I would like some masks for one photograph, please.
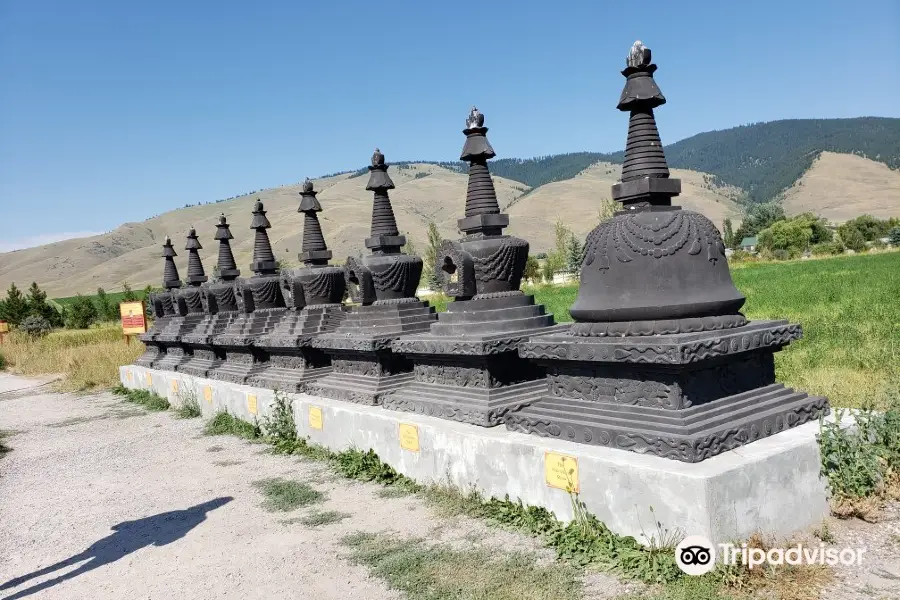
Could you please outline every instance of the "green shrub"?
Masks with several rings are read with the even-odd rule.
[[[844,253],[845,248],[839,240],[825,242],[814,244],[811,248],[812,255],[822,256],[835,255],[839,255]]]
[[[37,338],[45,336],[52,330],[51,323],[45,318],[41,316],[33,315],[24,319],[20,325],[20,329],[29,335],[33,338]]]
[[[4,356],[1,351],[0,354],[0,370],[1,370],[5,369],[6,365],[6,361]]]

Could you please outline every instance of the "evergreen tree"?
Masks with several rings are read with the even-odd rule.
[[[102,287],[98,287],[96,297],[96,319],[104,321],[114,321],[119,318],[118,311],[118,307],[110,299]]]
[[[601,205],[598,211],[598,217],[599,223],[605,222],[612,218],[618,209],[618,203],[610,199],[601,199]]]
[[[79,293],[70,306],[67,312],[67,316],[66,327],[73,329],[85,329],[89,327],[98,320],[99,315],[97,308],[90,298],[86,297]]]
[[[895,226],[888,232],[889,243],[894,246],[900,246],[900,226]]]
[[[123,302],[132,302],[138,300],[137,296],[130,286],[127,281],[123,281],[122,285],[123,289]]]
[[[529,255],[526,262],[525,269],[523,273],[523,280],[533,284],[537,282],[540,276],[540,265],[537,259],[533,256]]]
[[[442,241],[441,236],[434,221],[429,221],[427,228],[427,244],[423,261],[425,264],[425,277],[428,287],[435,291],[440,290],[442,283],[442,278],[440,273],[439,254]]]
[[[40,317],[44,319],[49,323],[51,327],[58,327],[62,325],[62,317],[58,310],[47,302],[47,293],[41,290],[36,282],[33,282],[28,291],[27,303],[28,307],[28,315]]]
[[[856,252],[860,252],[866,248],[865,239],[863,235],[858,228],[849,223],[844,223],[838,230],[841,241],[846,248]]]
[[[566,272],[570,274],[578,273],[580,269],[583,248],[581,243],[574,233],[570,233],[566,248]]]
[[[735,234],[734,234],[732,222],[730,218],[725,218],[723,226],[723,240],[726,248],[735,248]]]
[[[8,289],[6,299],[0,302],[0,320],[4,320],[12,325],[18,326],[29,315],[29,307],[26,298],[13,282]]]

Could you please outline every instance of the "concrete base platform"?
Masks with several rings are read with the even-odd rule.
[[[687,463],[614,449],[534,436],[498,428],[488,429],[459,422],[301,394],[291,394],[299,435],[333,450],[356,448],[375,451],[383,461],[420,483],[449,483],[465,490],[474,489],[489,497],[519,499],[525,504],[547,508],[564,520],[572,519],[571,497],[564,487],[575,485],[586,507],[616,533],[633,536],[645,543],[660,521],[663,527],[690,535],[702,535],[717,543],[745,539],[757,531],[780,538],[819,523],[828,513],[825,483],[819,476],[818,422],[807,423],[713,457],[699,463]],[[192,387],[207,417],[223,409],[250,422],[270,412],[275,393],[271,390],[133,366],[121,367],[121,380],[125,387],[151,389],[173,400],[172,380],[178,380],[179,389]]]

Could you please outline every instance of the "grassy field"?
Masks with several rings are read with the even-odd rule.
[[[124,301],[125,292],[115,292],[109,291],[106,295],[110,302],[114,304],[118,304]],[[71,305],[76,300],[77,296],[69,296],[71,297],[54,298],[53,300],[61,305]],[[143,299],[145,295],[143,290],[134,290],[133,292],[139,301]],[[93,301],[96,301],[97,296],[95,295],[85,295]]]
[[[0,350],[7,368],[22,375],[63,374],[64,378],[59,385],[64,391],[79,391],[112,386],[119,382],[118,366],[130,364],[143,352],[143,344],[134,339],[130,345],[125,344],[120,325],[116,323],[84,330],[56,330],[41,338],[33,339],[20,331],[15,331],[6,336]]]
[[[900,394],[900,252],[872,254],[803,261],[737,264],[731,269],[735,285],[748,297],[743,312],[750,319],[785,319],[802,325],[805,337],[776,355],[778,381],[816,394],[828,396],[835,406],[859,407],[869,400],[883,407],[888,394]],[[571,321],[568,309],[577,297],[578,285],[560,287],[538,286],[527,290],[561,322]],[[439,311],[446,308],[447,298],[428,298]]]

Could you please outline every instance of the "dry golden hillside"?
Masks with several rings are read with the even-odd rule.
[[[602,200],[611,200],[611,186],[618,181],[621,165],[601,162],[592,166],[573,178],[544,185],[517,199],[506,209],[511,219],[509,233],[528,239],[534,252],[550,250],[555,242],[555,221],[560,220],[578,236],[583,237],[598,224],[598,211]],[[682,194],[672,201],[685,208],[699,212],[712,220],[721,229],[725,217],[731,217],[736,228],[740,221],[740,209],[728,196],[736,190],[726,187],[709,189],[701,172],[673,169],[672,176],[682,179]]]
[[[900,216],[900,172],[891,170],[884,164],[854,155],[823,152],[801,178],[787,191],[783,202],[785,210],[789,215],[812,211],[831,221],[842,222],[866,213],[881,218]]]

